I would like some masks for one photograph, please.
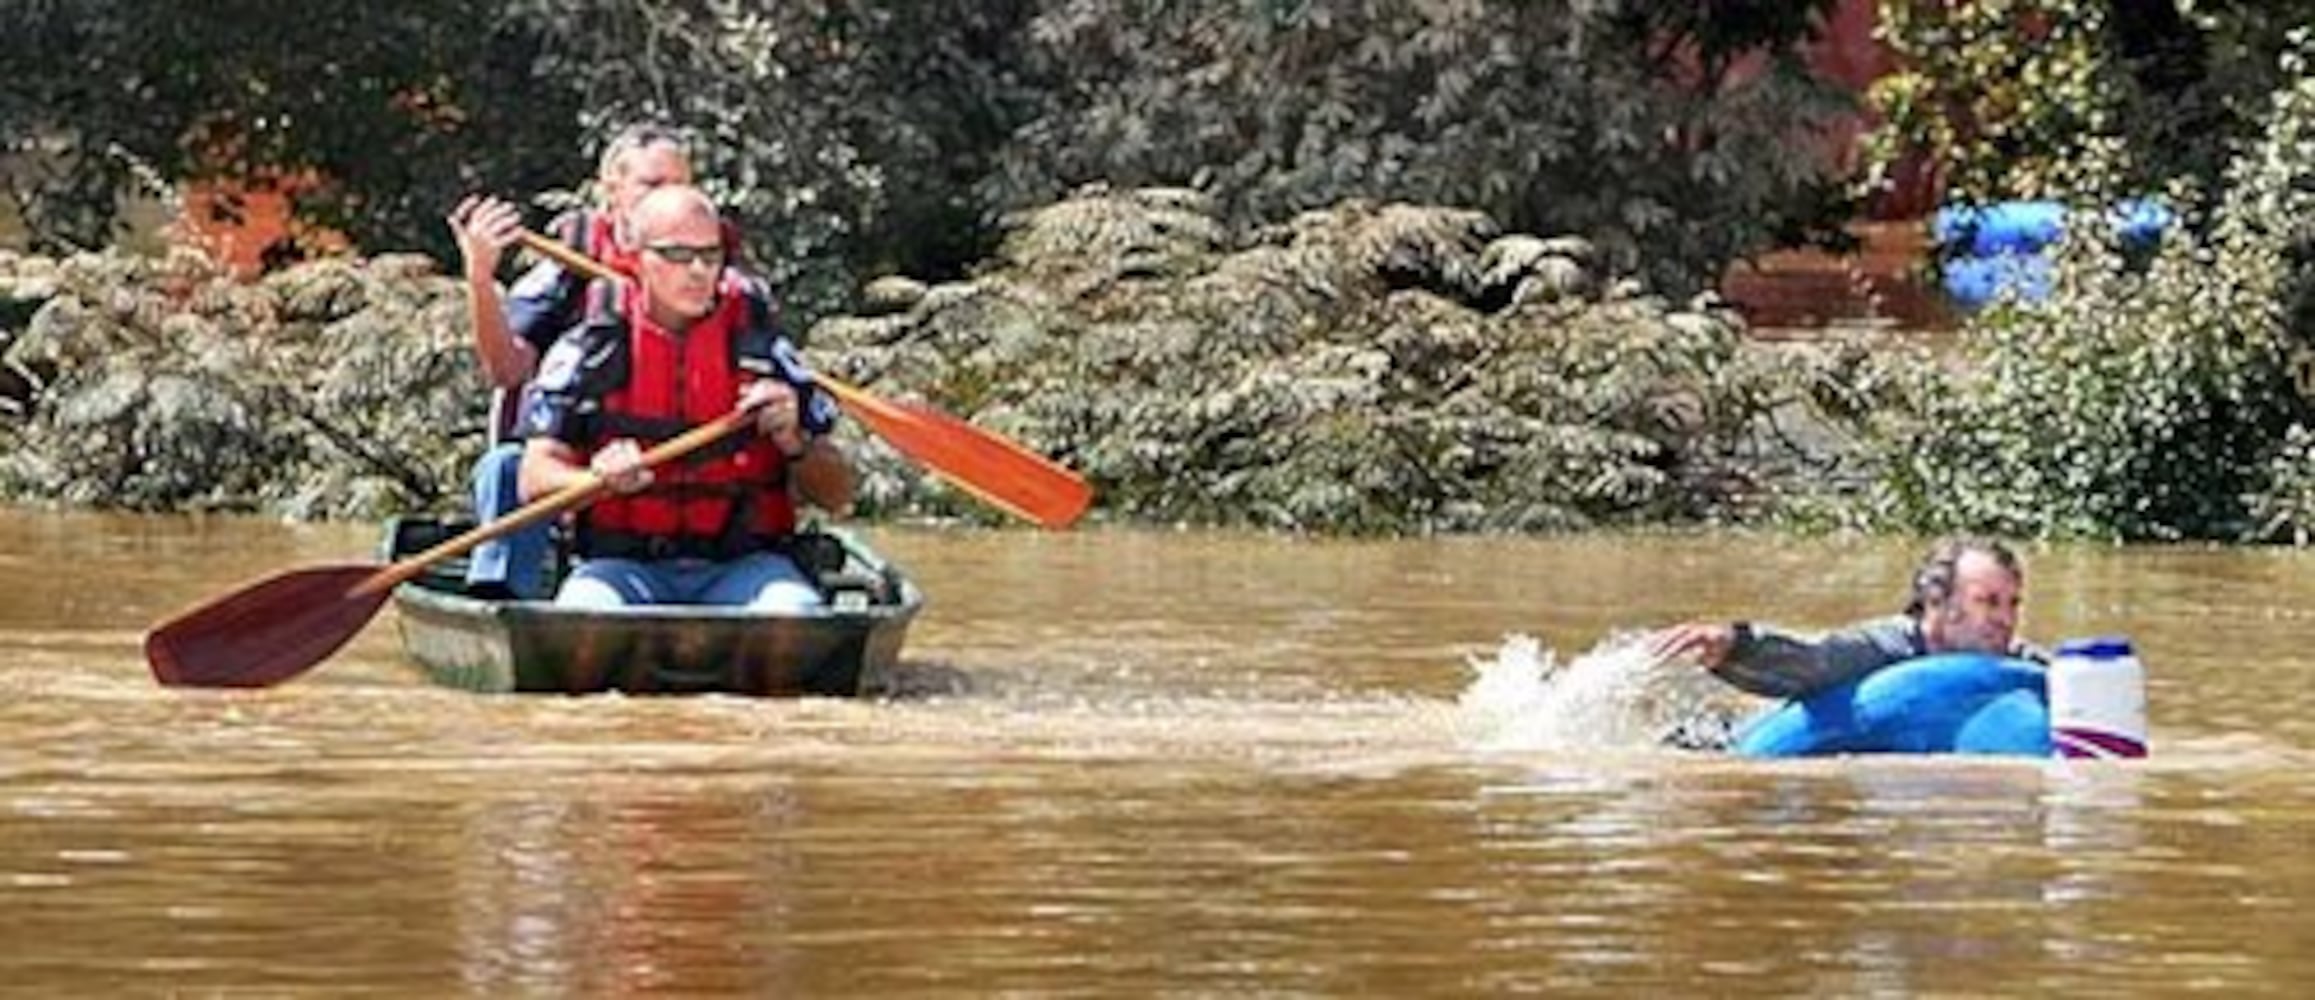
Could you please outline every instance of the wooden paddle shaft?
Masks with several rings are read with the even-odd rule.
[[[624,279],[606,265],[569,246],[528,229],[521,229],[517,238],[531,250],[549,258],[569,270],[597,280],[618,281]]]
[[[349,591],[356,596],[382,592],[418,576],[432,564],[588,502],[607,487],[604,481],[590,471],[582,478],[515,511],[383,568]],[[645,467],[656,467],[738,431],[754,419],[753,408],[740,408],[695,427],[644,452],[640,460]]]

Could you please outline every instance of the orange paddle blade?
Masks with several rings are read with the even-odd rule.
[[[387,598],[385,590],[356,593],[357,588],[380,570],[372,565],[347,564],[308,568],[274,575],[182,613],[153,627],[145,636],[146,657],[156,679],[165,686],[264,687],[295,677],[329,656],[363,628]]]
[[[899,451],[987,503],[1046,528],[1064,528],[1078,519],[1089,506],[1092,496],[1091,486],[1070,470],[1018,444],[930,407],[884,400],[840,380],[815,373],[816,383],[836,396],[848,412]]]

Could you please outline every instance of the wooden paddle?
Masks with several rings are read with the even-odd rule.
[[[338,564],[287,571],[253,582],[224,597],[199,605],[154,626],[145,637],[146,658],[155,678],[164,685],[203,687],[264,687],[298,676],[333,653],[366,625],[396,585],[417,577],[430,565],[595,499],[607,484],[590,474],[513,512],[390,565]],[[691,429],[644,452],[642,463],[653,468],[746,427],[754,417],[749,409],[739,409]]]
[[[1013,441],[926,406],[884,400],[859,387],[817,371],[812,378],[858,420],[901,452],[965,491],[1002,510],[1047,528],[1067,527],[1083,514],[1092,499],[1091,486],[1075,473]],[[577,273],[604,280],[624,280],[602,263],[536,232],[524,230],[519,237],[526,246]]]

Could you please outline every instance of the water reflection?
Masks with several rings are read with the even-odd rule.
[[[1709,764],[1671,774],[1624,760],[1576,778],[1560,771],[1485,791],[1482,834],[1498,854],[1502,881],[1552,893],[1556,903],[1512,947],[1595,963],[1675,956],[1721,991],[1836,994],[2141,989],[2183,963],[2232,982],[2280,989],[2308,965],[2281,940],[2296,923],[2288,914],[2254,903],[2260,896],[2307,899],[2306,866],[2291,862],[2293,886],[2259,886],[2253,870],[2227,861],[2236,849],[2191,819],[2151,810],[2171,777],[2111,767],[2089,773],[2064,764],[1984,763],[1960,766],[1875,759],[1849,763]],[[1583,986],[1625,980],[1603,974],[1572,977]],[[1514,915],[1526,905],[1514,899],[1502,905]],[[2301,791],[2290,809],[2310,804]]]
[[[702,795],[701,780],[621,778],[575,790],[575,797],[523,794],[480,802],[464,818],[455,892],[461,987],[479,994],[789,994],[795,988],[789,894],[801,881],[791,838],[804,813],[794,788],[779,780],[750,779],[740,786]]]

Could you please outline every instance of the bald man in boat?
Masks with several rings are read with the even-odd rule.
[[[496,436],[515,429],[496,424],[499,406],[519,420],[519,412],[511,404],[531,379],[540,356],[582,316],[586,279],[551,259],[536,262],[503,294],[495,279],[501,260],[523,233],[522,209],[502,199],[478,194],[465,197],[447,218],[460,250],[477,355],[500,403],[494,407],[493,444],[476,464],[472,478],[475,516],[488,521],[512,512],[518,504],[518,474],[522,443]],[[594,184],[595,206],[558,215],[545,228],[555,239],[623,275],[633,276],[639,251],[629,218],[640,199],[660,186],[692,182],[691,154],[680,132],[647,121],[619,129],[603,147]],[[543,598],[543,570],[548,552],[547,525],[541,524],[474,547],[466,574],[470,592],[486,597]],[[739,231],[727,221],[723,230],[727,250],[737,258]]]
[[[1812,640],[1748,622],[1693,622],[1666,629],[1651,638],[1651,650],[1660,658],[1691,657],[1730,685],[1756,695],[1796,699],[1901,661],[1938,653],[1973,652],[2046,662],[2046,655],[2015,636],[2023,605],[2024,571],[2018,557],[2002,543],[1980,538],[1949,538],[1936,543],[1914,573],[1909,603],[1902,614],[1867,620]]]
[[[639,249],[635,284],[598,282],[591,290],[587,319],[560,338],[542,359],[523,421],[527,435],[519,476],[524,499],[537,499],[593,474],[609,485],[614,495],[579,512],[573,546],[580,560],[557,594],[557,603],[599,608],[662,603],[735,605],[791,611],[821,604],[818,588],[787,554],[802,502],[842,514],[853,502],[853,473],[846,458],[827,437],[837,415],[834,401],[818,389],[775,323],[768,295],[757,282],[728,267],[719,216],[708,196],[688,184],[660,186],[639,200],[631,217]],[[643,450],[740,406],[755,407],[752,428],[654,471],[640,463]]]

